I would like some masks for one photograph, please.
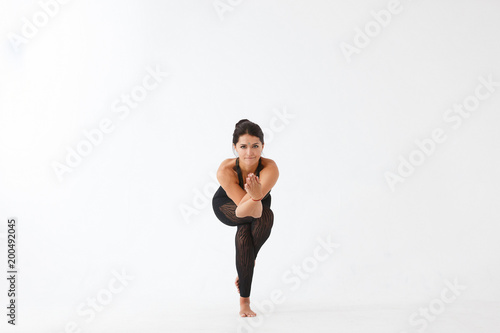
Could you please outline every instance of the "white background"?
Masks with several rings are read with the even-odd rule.
[[[231,149],[234,124],[244,117],[266,129],[264,156],[277,162],[281,176],[272,191],[273,232],[259,253],[250,296],[254,304],[268,300],[274,290],[284,295],[271,314],[254,309],[265,321],[255,325],[254,331],[296,330],[366,332],[382,327],[384,332],[417,332],[409,322],[411,314],[439,299],[449,280],[466,287],[426,329],[430,332],[493,332],[500,294],[499,190],[500,86],[454,129],[443,117],[448,109],[474,95],[482,77],[500,83],[500,3],[496,1],[402,1],[389,23],[348,59],[342,51],[342,42],[355,46],[356,31],[375,19],[371,13],[386,9],[390,1],[230,1],[230,9],[218,13],[213,0],[152,1],[67,1],[35,34],[16,47],[12,35],[22,36],[22,27],[42,10],[38,1],[1,0],[0,11],[0,219],[1,277],[5,275],[7,218],[18,218],[18,326],[6,324],[7,282],[2,278],[0,295],[2,332],[63,332],[71,321],[83,332],[234,332],[243,330],[235,287],[234,236],[236,229],[222,224],[212,212],[211,199],[218,186],[213,175],[224,158],[235,158]],[[419,148],[414,141],[428,139],[437,127],[447,136],[404,181],[396,183],[393,192],[386,179],[386,172],[397,174],[401,156],[406,159]],[[58,178],[52,164],[65,162],[69,149],[74,149],[106,117],[115,126],[72,171]],[[150,67],[170,74],[122,120],[112,105],[141,84]],[[91,320],[77,312],[92,298],[105,295],[114,272],[123,272],[132,278]],[[294,266],[305,268],[310,271],[297,288],[286,279]],[[339,246],[320,263],[314,250],[329,239]]]

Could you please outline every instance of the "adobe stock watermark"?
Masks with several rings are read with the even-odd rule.
[[[211,171],[208,176],[213,180],[204,185],[202,189],[196,188],[193,189],[194,195],[190,204],[182,203],[179,205],[179,209],[184,222],[188,224],[191,223],[191,219],[193,215],[199,215],[201,211],[210,206],[211,208],[212,199],[215,193],[220,186],[216,176],[216,171]],[[264,136],[265,144],[271,143],[275,139],[275,134],[283,132],[290,123],[296,116],[295,114],[289,112],[285,106],[280,109],[276,108],[272,110],[274,114],[270,120],[268,126],[262,128]]]
[[[414,141],[417,147],[408,154],[408,159],[401,155],[398,156],[399,162],[396,172],[386,171],[384,174],[387,184],[393,193],[397,184],[402,183],[415,172],[416,167],[420,166],[436,151],[437,145],[446,141],[448,137],[445,132],[442,126],[433,129],[429,138]],[[464,120],[470,118],[471,114],[479,108],[481,102],[490,98],[500,85],[500,82],[493,81],[493,76],[491,73],[486,79],[482,76],[478,77],[479,84],[475,88],[473,93],[465,97],[461,103],[454,103],[452,107],[446,110],[443,115],[443,121],[456,131],[461,126]]]
[[[2,231],[0,231],[0,241],[8,239],[7,238],[7,233],[6,233]],[[0,226],[0,228],[4,229],[3,228],[3,223],[1,228]]]
[[[213,6],[218,16],[221,21],[224,21],[226,13],[234,11],[235,8],[240,5],[243,1],[244,0],[216,0],[213,2]]]
[[[409,324],[413,326],[414,330],[420,333],[427,329],[430,323],[434,322],[438,316],[442,314],[450,304],[456,301],[457,299],[466,288],[466,286],[460,285],[456,277],[453,283],[447,280],[444,282],[446,286],[440,293],[439,297],[432,299],[426,307],[420,308],[409,316]],[[402,331],[399,333],[408,333],[408,331]]]
[[[372,40],[380,34],[391,22],[394,16],[399,14],[403,11],[403,7],[399,0],[392,0],[387,4],[387,8],[379,11],[370,11],[370,15],[372,16],[372,20],[366,22],[362,30],[358,25],[355,29],[355,34],[352,41],[352,44],[344,41],[339,44],[340,48],[348,64],[353,60],[351,59],[354,54],[358,54],[370,44]]]
[[[107,307],[109,307],[110,303],[114,300],[115,296],[123,292],[130,282],[134,280],[134,276],[128,275],[123,268],[120,273],[115,270],[112,271],[113,277],[108,281],[107,286],[101,289],[92,297],[88,297],[77,306],[76,311],[77,315],[81,317],[80,323],[74,320],[67,322],[63,330],[59,331],[66,333],[82,333],[82,324],[87,324],[87,325],[95,319],[98,313],[102,312]]]
[[[319,244],[314,249],[312,255],[303,259],[300,265],[294,265],[283,273],[282,280],[284,284],[290,284],[289,288],[292,292],[298,290],[304,281],[309,279],[313,273],[317,270],[320,264],[328,260],[329,258],[340,245],[332,242],[331,235],[327,235],[326,241],[318,237],[317,240]],[[252,308],[260,312],[256,317],[245,317],[240,319],[240,323],[237,327],[237,333],[249,333],[254,332],[254,329],[262,326],[267,318],[275,311],[277,305],[282,304],[286,301],[284,290],[279,289],[273,289],[270,293],[269,299],[260,302],[256,301],[251,301]]]
[[[17,53],[21,45],[24,45],[37,36],[40,30],[46,26],[60,12],[61,6],[70,2],[72,0],[40,0],[38,3],[40,8],[32,15],[30,19],[24,16],[21,18],[22,24],[20,30],[20,34],[13,32],[8,32],[7,36],[12,46]]]
[[[116,125],[111,118],[105,117],[99,121],[97,127],[83,130],[83,138],[78,141],[74,147],[66,146],[66,155],[63,162],[57,161],[52,161],[51,166],[59,182],[64,181],[64,175],[68,173],[72,173],[74,168],[78,167],[82,163],[83,159],[91,154],[95,147],[100,146],[105,138],[116,129]],[[129,117],[132,109],[136,109],[145,100],[149,93],[158,88],[165,78],[170,74],[162,71],[157,64],[154,69],[149,66],[145,68],[147,73],[143,78],[140,84],[135,85],[129,92],[123,94],[112,103],[111,110],[122,121]]]

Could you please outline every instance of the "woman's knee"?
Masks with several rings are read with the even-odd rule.
[[[261,218],[267,218],[265,219],[273,220],[274,218],[274,214],[270,207],[264,206],[263,205],[263,209]]]

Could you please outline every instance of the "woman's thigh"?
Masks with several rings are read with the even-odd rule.
[[[242,218],[236,217],[235,212],[237,205],[226,195],[221,186],[213,197],[212,204],[214,212],[218,219],[225,224],[231,226],[236,226],[239,224],[250,223],[256,219],[251,216]]]

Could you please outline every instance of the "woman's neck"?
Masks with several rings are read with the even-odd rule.
[[[250,166],[245,163],[243,163],[241,162],[245,159],[239,158],[239,166],[243,174],[247,175],[250,173],[256,172],[257,166],[258,168],[259,159],[255,158],[250,160],[245,160],[247,161],[251,161],[253,162]]]

